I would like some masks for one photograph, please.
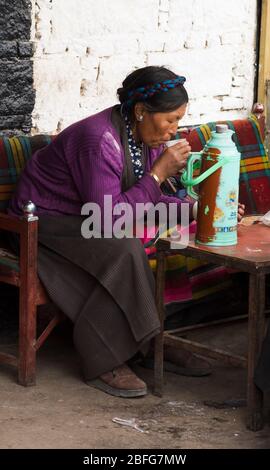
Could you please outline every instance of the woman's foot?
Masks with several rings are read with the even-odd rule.
[[[166,363],[165,368],[170,371],[183,375],[197,377],[210,375],[212,373],[212,369],[210,364],[207,360],[192,353],[188,351],[181,349],[177,349],[173,347],[164,345],[164,359]]]
[[[126,398],[131,398],[136,397],[143,396],[147,394],[147,388],[146,383],[139,379],[136,375],[126,364],[122,364],[124,365],[119,366],[111,371],[105,373],[93,380],[87,382],[87,384],[99,389],[111,395]]]
[[[164,345],[164,370],[167,371],[186,376],[197,377],[207,376],[211,374],[212,370],[211,366],[207,360],[192,353],[191,352]],[[141,364],[143,367],[150,368],[154,368],[154,354],[153,350],[151,350],[148,357],[144,358]]]

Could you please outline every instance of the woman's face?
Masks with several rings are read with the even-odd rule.
[[[152,148],[156,148],[168,141],[176,134],[179,122],[183,117],[187,108],[187,103],[182,105],[174,111],[151,113],[146,110],[141,102],[136,104],[139,106],[135,106],[135,117],[143,116],[142,122],[136,119],[135,139],[140,141]]]

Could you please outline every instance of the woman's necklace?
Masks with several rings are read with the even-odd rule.
[[[140,179],[143,176],[144,172],[142,161],[142,150],[143,144],[137,144],[134,138],[130,122],[127,116],[125,116],[125,121],[128,139],[128,144],[131,157],[132,161],[133,169],[136,179]]]

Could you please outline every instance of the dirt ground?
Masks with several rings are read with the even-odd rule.
[[[134,399],[123,399],[113,397],[86,385],[81,379],[79,363],[72,345],[71,330],[62,326],[48,340],[38,355],[38,363],[37,386],[26,388],[17,385],[15,372],[12,367],[0,365],[0,449],[33,448],[123,449],[145,448],[156,449],[270,449],[270,429],[268,423],[262,431],[255,433],[247,430],[245,425],[246,411],[244,406],[246,371],[241,369],[228,367],[213,361],[213,373],[210,377],[192,378],[166,373],[164,393],[162,398],[155,397],[152,393],[153,371],[136,366],[136,371],[148,383],[149,393],[146,397]],[[239,352],[246,347],[246,324],[235,327],[227,327],[222,330],[209,330],[199,337],[212,344]],[[7,349],[14,349],[14,339],[12,335],[0,339]],[[265,413],[269,418],[269,397],[266,397]],[[129,426],[114,422],[115,418],[125,420]]]

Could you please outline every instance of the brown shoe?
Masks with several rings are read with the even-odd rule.
[[[129,398],[147,395],[147,388],[146,383],[139,379],[136,375],[126,364],[124,364],[110,371],[103,374],[96,379],[87,382],[87,384],[91,385],[109,394],[120,397]]]
[[[168,346],[164,346],[164,358],[166,362],[166,370],[183,375],[197,377],[210,375],[212,372],[211,366],[208,361],[188,351],[182,349],[178,349]]]
[[[178,349],[168,346],[164,346],[164,370],[170,372],[185,376],[196,377],[209,376],[212,372],[211,365],[204,359],[188,351]],[[141,365],[144,367],[154,369],[154,364],[153,351],[150,351],[150,356],[143,359]]]

